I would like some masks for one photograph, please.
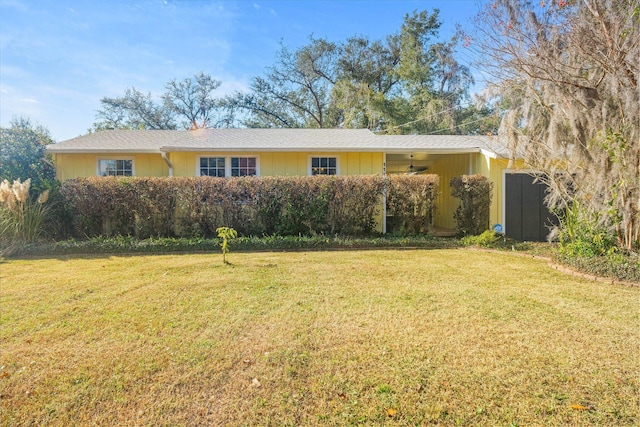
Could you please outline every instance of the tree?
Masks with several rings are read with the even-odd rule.
[[[412,120],[403,122],[402,128],[403,133],[459,133],[458,128],[461,122],[457,112],[468,99],[470,86],[473,82],[470,70],[456,60],[454,56],[457,43],[457,36],[447,42],[435,42],[441,24],[438,9],[430,15],[425,11],[406,15],[396,42],[399,47],[400,59],[396,72],[404,93],[408,94],[409,116]]]
[[[167,104],[158,104],[153,100],[152,93],[144,94],[133,87],[131,89],[127,89],[124,96],[116,98],[112,98],[106,97],[101,99],[102,109],[98,110],[96,116],[98,120],[94,125],[94,130],[117,129],[148,129],[152,130],[167,129],[175,129],[177,127],[173,113]]]
[[[640,109],[638,100],[640,72],[640,7],[636,0],[563,0],[533,3],[525,0],[497,0],[485,8],[478,17],[477,42],[485,61],[484,68],[494,79],[494,89],[508,108],[501,127],[514,153],[518,151],[532,167],[544,172],[552,191],[547,200],[552,207],[564,209],[572,205],[580,207],[580,222],[594,226],[606,234],[615,235],[620,248],[630,250],[640,248]]]
[[[217,127],[218,123],[210,123],[218,108],[219,104],[218,100],[213,97],[213,92],[219,87],[221,83],[210,76],[202,72],[189,79],[184,79],[183,81],[171,80],[166,86],[167,91],[162,98],[169,111],[182,118],[182,127],[193,129],[211,127],[209,126]]]
[[[335,44],[324,40],[311,37],[309,43],[294,51],[282,45],[274,65],[270,67],[264,77],[256,77],[251,84],[251,92],[247,93],[238,92],[225,100],[226,108],[232,111],[240,110],[249,114],[244,121],[244,125],[251,127],[319,128],[336,127],[342,119],[331,98],[331,90],[336,80],[336,60],[337,48]]]
[[[150,93],[144,94],[135,88],[127,89],[124,96],[113,98],[106,97],[101,99],[102,108],[98,111],[96,116],[98,120],[93,126],[94,130],[113,129],[176,129],[180,126],[186,129],[194,129],[208,127],[220,127],[226,124],[226,118],[221,115],[220,101],[212,94],[221,84],[210,76],[201,72],[192,77],[179,81],[172,79],[165,87],[166,91],[161,97],[161,102],[156,102]]]
[[[458,63],[453,57],[457,39],[444,43],[435,43],[441,25],[438,9],[431,14],[426,11],[407,14],[399,32],[388,36],[383,40],[372,41],[364,37],[353,37],[343,42],[332,42],[311,37],[309,43],[293,51],[283,46],[277,56],[276,62],[264,76],[254,78],[249,93],[239,92],[225,99],[225,105],[232,115],[241,110],[247,115],[242,122],[247,127],[297,127],[316,128],[339,127],[362,128],[393,133],[423,133],[443,131],[458,133],[462,122],[472,116],[482,115],[487,110],[479,110],[460,116],[455,114],[467,97],[472,78],[468,68]]]
[[[28,117],[22,116],[12,118],[9,128],[0,128],[0,181],[7,180],[11,182],[18,179],[25,181],[31,178],[31,189],[35,194],[51,188],[55,180],[55,170],[50,158],[45,151],[46,145],[53,143],[49,131],[44,126],[32,123]]]
[[[337,106],[342,110],[344,118],[344,126],[355,128],[366,128],[377,131],[385,128],[390,125],[396,125],[400,118],[398,101],[402,100],[401,90],[398,77],[395,70],[400,60],[400,52],[394,39],[391,35],[387,40],[387,45],[380,41],[372,41],[363,37],[353,37],[347,40],[340,48],[340,57],[338,61],[338,80],[332,91],[332,96],[335,100]]]

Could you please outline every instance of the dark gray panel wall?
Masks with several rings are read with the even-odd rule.
[[[525,174],[507,174],[505,182],[505,231],[507,236],[522,241],[545,241],[549,231],[549,226],[557,223],[557,218],[549,212],[544,203],[547,186],[539,181],[534,183],[535,177]]]

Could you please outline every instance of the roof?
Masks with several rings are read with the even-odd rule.
[[[375,136],[378,139],[384,140],[383,144],[387,147],[386,152],[395,152],[422,151],[435,153],[440,152],[444,153],[465,152],[481,152],[498,157],[509,157],[509,153],[505,145],[499,142],[497,136],[471,135],[386,135],[384,136]]]
[[[200,129],[191,131],[181,130],[108,130],[92,133],[47,146],[47,150],[52,153],[154,153],[179,151],[236,152],[290,151],[367,152],[404,153],[419,151],[434,153],[464,153],[481,152],[497,157],[508,157],[508,152],[505,146],[497,141],[497,137],[485,136],[441,135],[377,135],[366,129]]]

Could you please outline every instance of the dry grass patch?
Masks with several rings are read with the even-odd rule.
[[[416,251],[388,251],[231,254],[232,267],[223,265],[218,254],[14,260],[1,264],[0,318],[2,351],[0,355],[1,418],[4,425],[430,425],[638,425],[640,321],[638,314],[639,289],[587,281],[554,271],[542,261],[500,253],[460,250]]]

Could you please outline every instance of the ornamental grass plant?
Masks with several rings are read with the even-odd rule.
[[[46,205],[49,195],[49,190],[44,191],[33,201],[30,196],[31,178],[21,182],[20,178],[11,183],[5,179],[0,185],[0,255],[4,256],[13,252],[23,245],[37,241],[43,233],[43,226],[50,208]]]

